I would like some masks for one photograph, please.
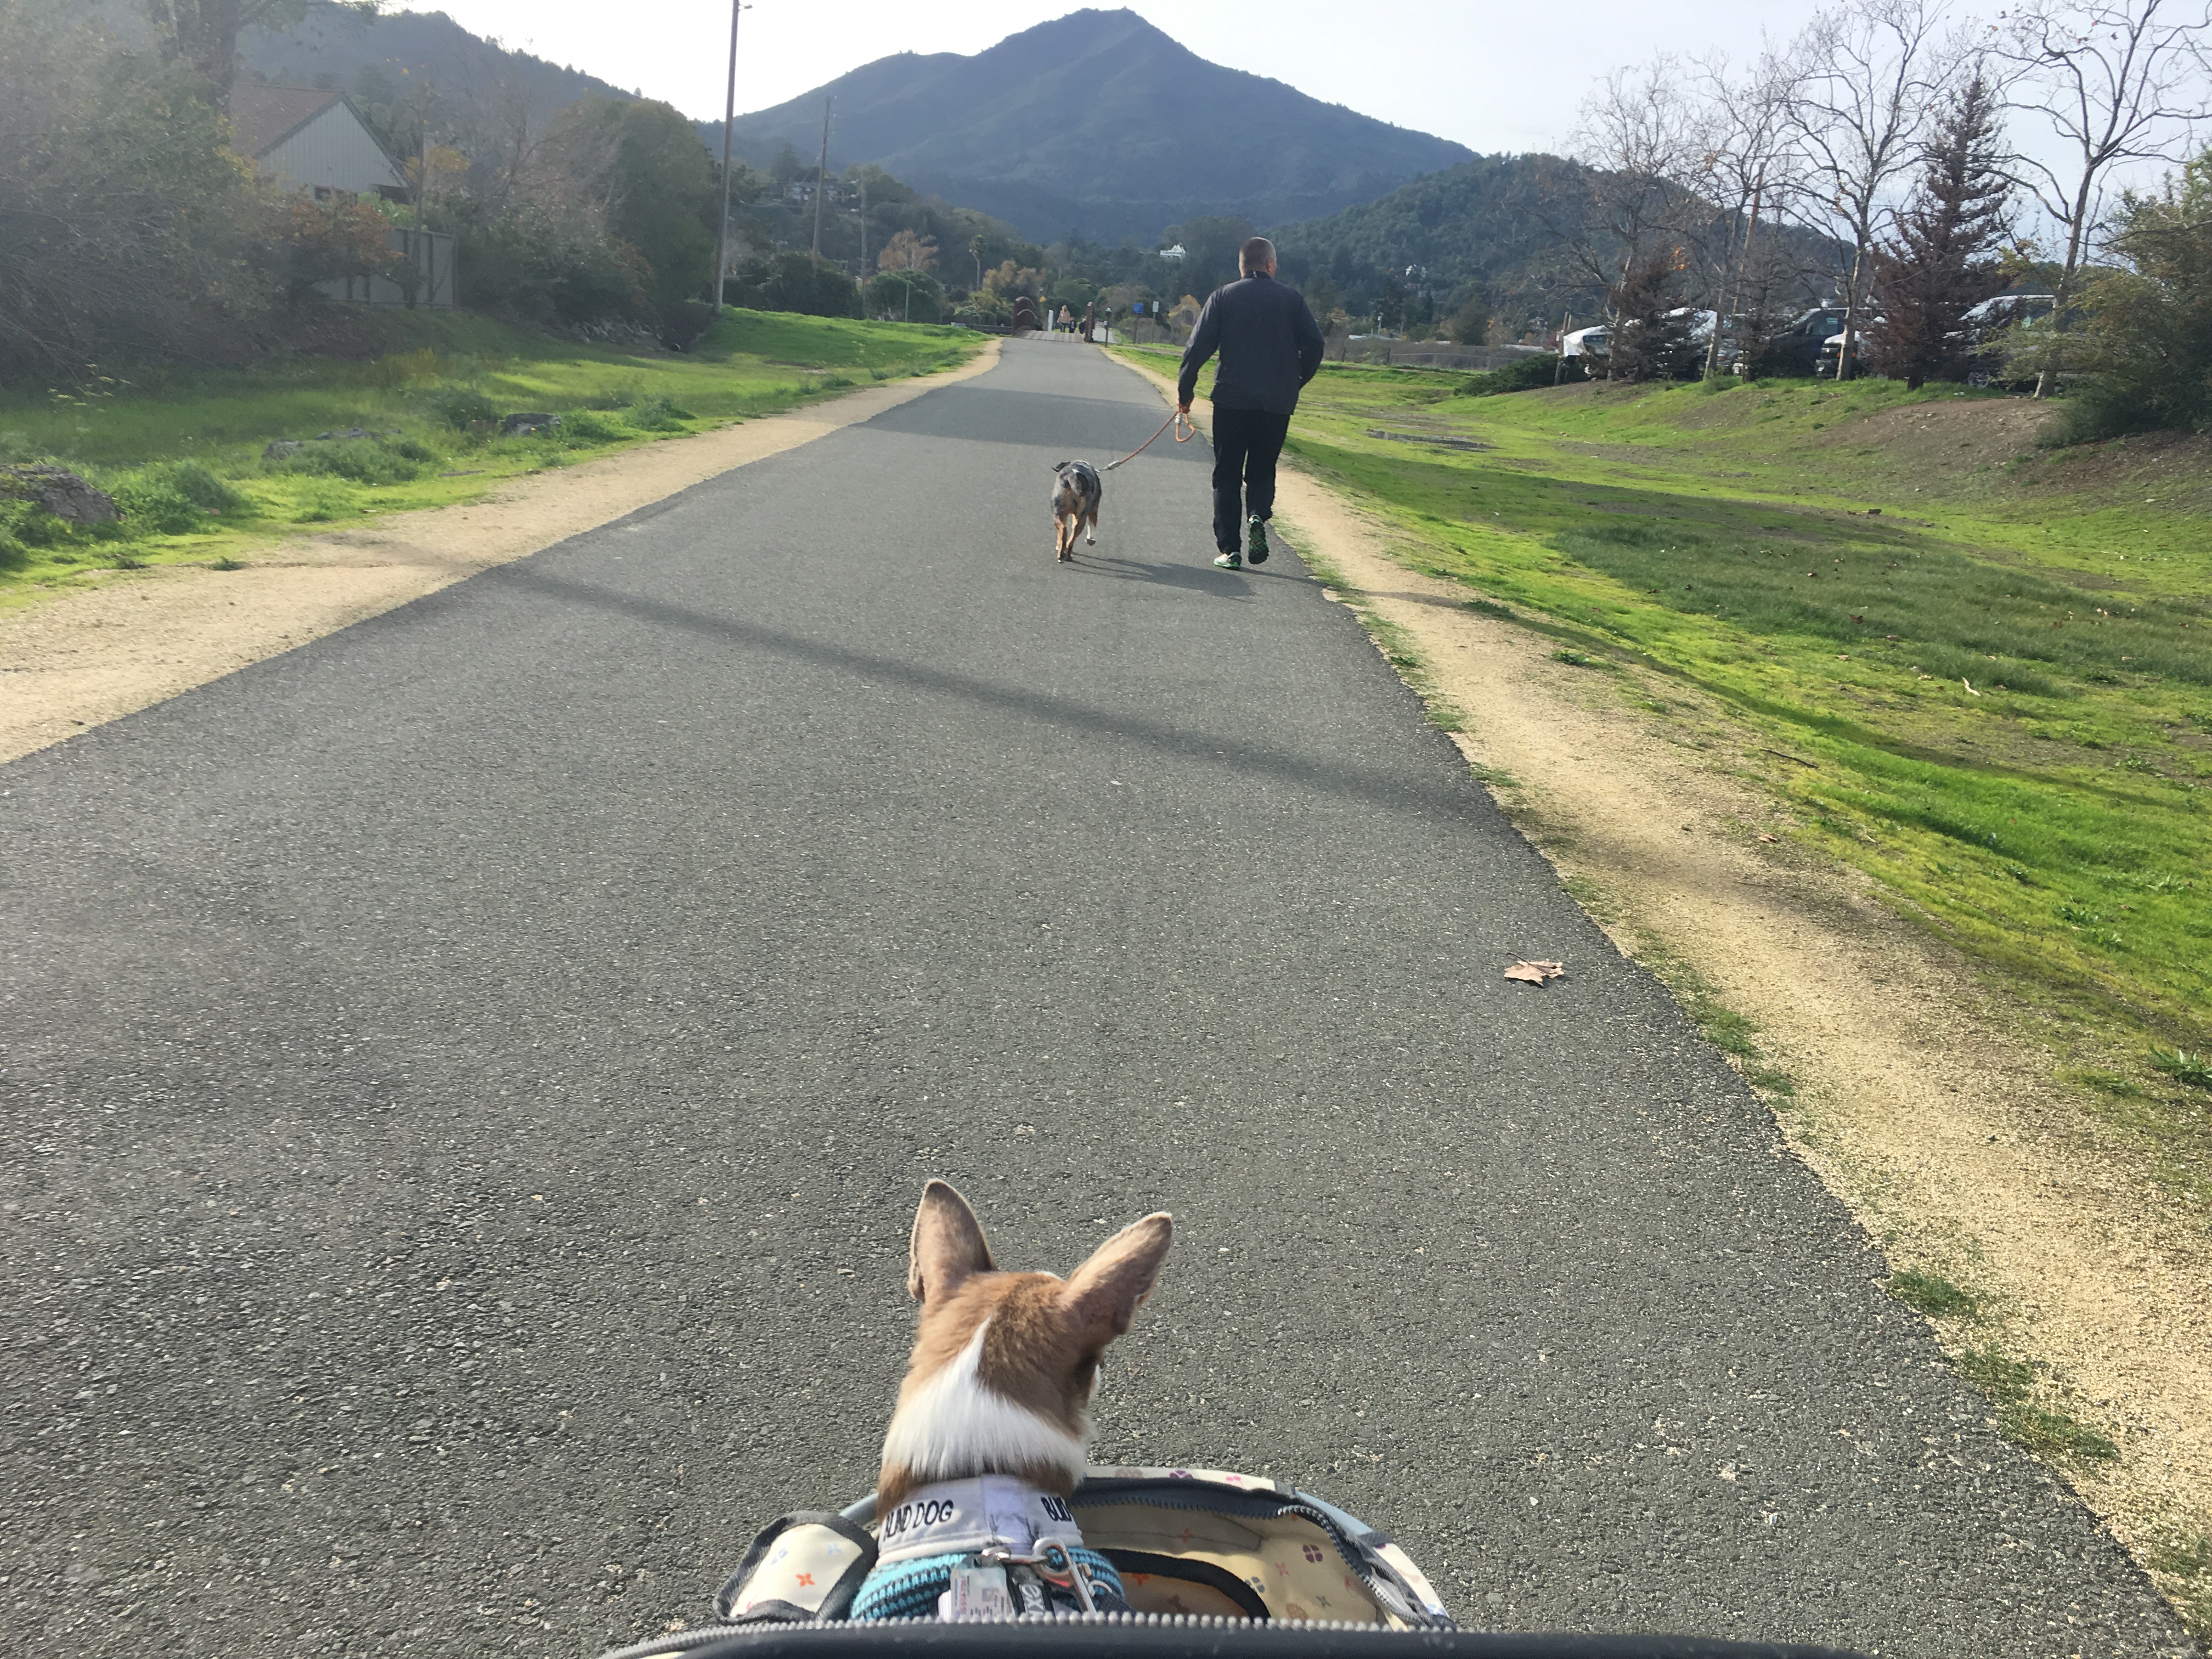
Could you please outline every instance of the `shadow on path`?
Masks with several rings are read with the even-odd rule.
[[[1201,761],[1221,761],[1229,770],[1264,777],[1416,816],[1462,816],[1477,799],[1471,782],[1415,780],[1396,765],[1366,769],[1319,763],[1249,744],[1249,739],[1180,728],[1162,721],[1114,714],[1047,691],[1011,689],[969,675],[860,652],[598,586],[547,574],[517,565],[487,572],[479,580],[514,583],[553,599],[614,612],[657,626],[679,629],[731,645],[768,652],[847,673],[958,698],[1018,716],[1131,741],[1163,752]],[[1234,577],[1210,570],[1193,575]]]

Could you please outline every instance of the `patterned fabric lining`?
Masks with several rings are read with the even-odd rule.
[[[877,1567],[862,1583],[848,1617],[855,1622],[937,1616],[938,1598],[950,1588],[951,1571],[973,1561],[973,1553],[953,1553],[904,1560]],[[1078,1545],[1070,1553],[1089,1570],[1096,1596],[1127,1600],[1123,1584],[1110,1561],[1096,1551]],[[1055,1599],[1066,1599],[1064,1592],[1054,1591]]]

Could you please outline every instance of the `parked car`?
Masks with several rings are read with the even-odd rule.
[[[1814,368],[1815,378],[1838,378],[1838,363],[1842,353],[1844,336],[1840,325],[1838,330],[1821,342]],[[1857,319],[1852,331],[1851,357],[1854,376],[1864,374],[1865,337],[1868,330],[1879,325],[1881,319],[1868,316]]]
[[[1968,383],[1976,386],[2018,385],[2006,372],[2004,337],[2014,329],[2032,329],[2048,321],[2055,309],[2055,295],[2044,292],[2014,292],[1988,300],[1966,313]]]
[[[1843,326],[1846,313],[1839,304],[1809,309],[1763,342],[1757,356],[1756,372],[1765,375],[1810,377],[1820,372],[1821,356]],[[1747,371],[1740,356],[1732,364],[1733,372],[1741,374]]]
[[[1569,332],[1561,337],[1559,355],[1566,359],[1595,358],[1603,359],[1608,352],[1611,330],[1604,325],[1595,325]]]

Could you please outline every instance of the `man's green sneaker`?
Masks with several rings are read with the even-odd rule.
[[[1243,562],[1242,555],[1236,551],[1228,551],[1217,556],[1212,562],[1216,567],[1231,570],[1242,568]]]
[[[1255,566],[1262,564],[1268,559],[1270,550],[1267,534],[1266,521],[1255,515],[1248,521],[1247,551],[1249,562]]]

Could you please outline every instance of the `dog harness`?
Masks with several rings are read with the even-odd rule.
[[[1126,1610],[1125,1588],[1109,1559],[1085,1546],[1068,1502],[1014,1477],[988,1475],[923,1486],[879,1518],[878,1562],[858,1589],[849,1617],[857,1621],[937,1617],[951,1619],[1005,1617],[1082,1609],[1085,1595],[1099,1611]]]

